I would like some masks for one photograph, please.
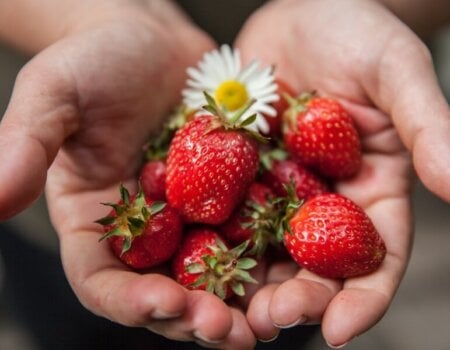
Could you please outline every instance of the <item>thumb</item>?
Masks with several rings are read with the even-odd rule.
[[[427,188],[450,203],[450,110],[447,102],[439,86],[430,54],[424,45],[418,39],[414,42],[397,41],[390,49],[385,50],[386,54],[380,64],[376,87],[369,88],[369,93],[381,108],[392,116],[393,122],[404,144],[412,154],[415,169],[419,177]]]
[[[51,164],[66,137],[75,130],[77,118],[76,97],[75,88],[67,74],[63,74],[63,67],[57,65],[53,62],[51,66],[37,55],[21,71],[17,77],[12,96],[4,116],[0,124],[0,162],[2,169],[0,173],[0,220],[7,219],[29,206],[41,193],[45,185],[47,169]]]

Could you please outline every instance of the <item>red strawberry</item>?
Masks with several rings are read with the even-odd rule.
[[[317,97],[310,94],[304,94],[297,100],[292,100],[290,109],[284,115],[285,120],[283,129],[285,145],[292,158],[300,164],[317,172],[323,176],[331,178],[346,178],[352,176],[359,170],[361,162],[361,151],[359,135],[350,116],[342,106],[335,100],[328,98]]]
[[[369,273],[377,269],[385,257],[386,251],[385,245],[369,217],[365,214],[364,210],[349,199],[341,195],[328,193],[316,196],[306,201],[296,212],[288,222],[284,237],[285,246],[294,260],[301,266],[321,276],[331,278],[347,278]]]
[[[222,299],[228,298],[235,294],[241,296],[245,294],[244,288],[242,282],[256,282],[250,275],[247,270],[252,268],[256,265],[256,261],[252,259],[240,257],[246,249],[248,241],[233,249],[229,250],[227,246],[217,233],[213,230],[208,228],[195,228],[187,233],[180,248],[173,259],[173,275],[177,282],[189,289],[204,290],[214,293]]]
[[[297,197],[301,199],[307,199],[318,194],[321,194],[329,191],[328,186],[323,180],[302,166],[290,160],[276,160],[271,162],[270,170],[265,171],[263,175],[262,181],[274,191],[277,196],[286,196],[287,192],[285,186],[293,182],[293,183]]]
[[[267,186],[255,182],[250,187],[248,191],[244,202],[235,210],[231,216],[220,228],[222,234],[228,241],[234,244],[239,244],[249,239],[251,249],[248,253],[259,257],[263,255],[269,242],[277,246],[279,245],[275,235],[277,231],[275,227],[279,213],[274,202],[275,197],[272,191]]]
[[[291,96],[295,96],[296,94],[292,87],[282,80],[280,79],[276,79],[277,89],[277,94],[280,96],[279,100],[270,105],[276,110],[276,116],[274,117],[264,115],[265,118],[269,125],[269,131],[268,136],[275,138],[281,135],[281,127],[283,114],[289,107],[289,103],[285,97],[285,95]]]
[[[256,141],[247,132],[240,128],[247,120],[239,124],[228,124],[225,117],[214,107],[215,115],[202,115],[189,122],[175,134],[169,149],[167,164],[166,193],[167,199],[170,205],[179,210],[187,222],[192,222],[212,224],[220,224],[228,218],[235,207],[239,204],[256,175],[258,168],[258,147]],[[210,99],[210,103],[215,104]]]
[[[144,146],[145,152],[145,162],[139,173],[139,182],[143,190],[145,195],[155,200],[166,200],[166,159],[170,143],[176,131],[184,125],[189,117],[189,113],[184,106],[180,106],[175,109],[172,115],[169,116],[168,120],[163,126],[159,133],[150,139],[148,143]]]
[[[176,250],[181,239],[182,223],[176,211],[162,202],[153,201],[143,195],[142,190],[135,196],[130,197],[128,190],[121,185],[121,200],[116,204],[104,204],[114,208],[109,215],[97,221],[104,226],[104,235],[100,240],[107,239],[115,255],[126,264],[135,269],[143,269],[158,265],[170,259]]]
[[[146,162],[140,171],[139,180],[141,186],[143,190],[144,194],[150,198],[157,200],[165,200],[166,182],[166,165],[165,161],[161,160],[155,160]]]

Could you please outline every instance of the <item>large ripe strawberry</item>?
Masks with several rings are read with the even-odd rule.
[[[158,265],[170,259],[181,242],[182,223],[178,213],[165,203],[151,200],[141,190],[134,196],[130,196],[126,188],[121,185],[121,200],[117,203],[104,203],[114,209],[107,216],[97,221],[104,226],[104,234],[101,240],[107,239],[115,255],[126,264],[135,269],[144,269]]]
[[[197,117],[178,130],[170,146],[167,161],[166,195],[169,204],[180,211],[186,221],[191,222],[211,224],[219,224],[224,222],[230,215],[235,207],[240,203],[248,188],[255,178],[258,168],[258,149],[257,142],[250,136],[250,132],[243,128],[249,120],[228,122],[217,107],[211,97],[209,101],[213,115],[206,114]]]
[[[289,107],[289,103],[285,96],[295,96],[296,94],[293,88],[288,84],[284,81],[280,79],[276,79],[277,89],[277,93],[279,97],[278,101],[271,103],[271,105],[276,111],[276,116],[272,117],[263,114],[266,120],[269,125],[269,132],[267,136],[274,138],[280,137],[281,132],[282,118],[284,113]]]
[[[217,232],[209,228],[195,228],[187,232],[180,247],[173,260],[173,276],[177,282],[189,289],[196,290],[204,290],[214,293],[222,299],[229,298],[235,294],[241,296],[245,294],[243,283],[248,282],[252,283],[256,282],[250,275],[248,271],[256,265],[256,261],[252,259],[240,257],[247,249],[248,241],[230,250]]]
[[[292,183],[296,194],[299,199],[307,199],[313,196],[327,192],[329,192],[328,186],[326,182],[304,167],[290,160],[275,160],[271,162],[270,169],[265,171],[262,178],[262,182],[271,188],[277,196],[287,196],[286,186]]]
[[[379,267],[385,256],[386,250],[385,244],[371,221],[362,208],[349,199],[339,194],[328,193],[313,197],[300,206],[285,224],[284,243],[292,258],[301,266],[321,276],[331,278],[348,278],[373,272]]]
[[[275,196],[270,188],[260,183],[255,182],[250,187],[243,203],[239,205],[227,221],[221,225],[220,230],[224,237],[228,241],[234,244],[239,244],[249,239],[250,250],[248,254],[260,257],[263,255],[269,243],[278,247],[279,243],[276,236],[277,230],[275,226],[278,222],[279,212],[275,200]]]
[[[303,94],[296,100],[291,100],[291,106],[284,116],[283,132],[285,145],[292,158],[300,164],[305,166],[325,177],[341,179],[353,176],[359,170],[361,163],[361,149],[359,135],[350,116],[340,103],[333,99],[315,96],[311,94]]]

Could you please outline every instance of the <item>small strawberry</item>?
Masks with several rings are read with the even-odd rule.
[[[290,99],[291,107],[285,112],[283,128],[284,140],[288,152],[295,161],[325,177],[340,179],[353,176],[359,170],[361,163],[361,149],[359,135],[350,116],[344,108],[334,99],[319,97],[309,94],[302,94],[297,100]]]
[[[249,246],[251,248],[248,254],[260,257],[263,255],[269,242],[277,247],[279,243],[276,238],[276,230],[275,226],[278,222],[277,219],[279,215],[275,201],[275,196],[269,187],[256,182],[250,186],[244,201],[233,213],[230,217],[220,228],[221,232],[226,240],[234,244],[239,244],[249,239]]]
[[[276,160],[271,162],[270,169],[265,171],[262,178],[262,182],[271,188],[277,196],[286,196],[287,192],[285,186],[293,183],[296,195],[301,199],[307,199],[318,194],[329,192],[326,182],[302,166],[290,160]]]
[[[250,258],[241,257],[247,247],[248,241],[230,250],[217,232],[208,228],[196,228],[190,230],[186,235],[180,247],[173,260],[173,275],[177,282],[189,289],[194,290],[204,290],[214,293],[222,299],[229,298],[235,294],[242,297],[245,293],[243,282],[256,283],[247,270],[256,266],[256,261]]]
[[[242,122],[238,122],[242,113],[238,114],[232,121],[227,121],[211,97],[207,95],[209,111],[214,114],[205,114],[197,117],[178,130],[170,145],[167,163],[166,194],[169,204],[180,211],[186,221],[191,222],[211,224],[221,224],[228,218],[235,207],[241,202],[246,191],[255,178],[258,168],[258,147],[256,141],[250,136],[251,132],[244,128],[247,124],[252,122],[256,116],[252,116]]]
[[[276,116],[274,117],[264,115],[265,118],[269,125],[269,132],[267,136],[274,138],[280,137],[281,132],[282,118],[284,113],[289,107],[289,103],[285,97],[286,95],[291,96],[295,96],[296,94],[292,87],[284,81],[280,79],[276,79],[277,89],[277,93],[280,98],[275,102],[271,103],[271,105],[276,111]]]
[[[126,264],[135,269],[144,269],[158,265],[169,260],[177,248],[181,239],[182,223],[176,211],[165,204],[166,203],[151,200],[145,196],[142,190],[135,195],[131,197],[126,187],[120,186],[121,200],[117,203],[103,203],[114,209],[106,216],[96,222],[104,226],[104,234],[100,240],[107,239],[115,255]]]
[[[143,167],[141,168],[139,176],[139,182],[145,195],[156,200],[165,200],[166,184],[166,162],[163,160],[153,160],[145,163]]]
[[[316,196],[308,200],[298,209],[291,210],[295,213],[285,223],[284,243],[292,258],[301,266],[321,276],[329,278],[347,278],[365,274],[375,271],[380,265],[386,255],[386,248],[384,243],[370,219],[361,208],[349,199],[339,194],[328,193]]]

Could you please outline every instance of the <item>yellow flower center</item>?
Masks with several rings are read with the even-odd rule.
[[[215,93],[215,98],[218,104],[224,108],[229,111],[234,111],[244,107],[248,100],[248,94],[245,85],[235,80],[228,80],[219,85]]]

